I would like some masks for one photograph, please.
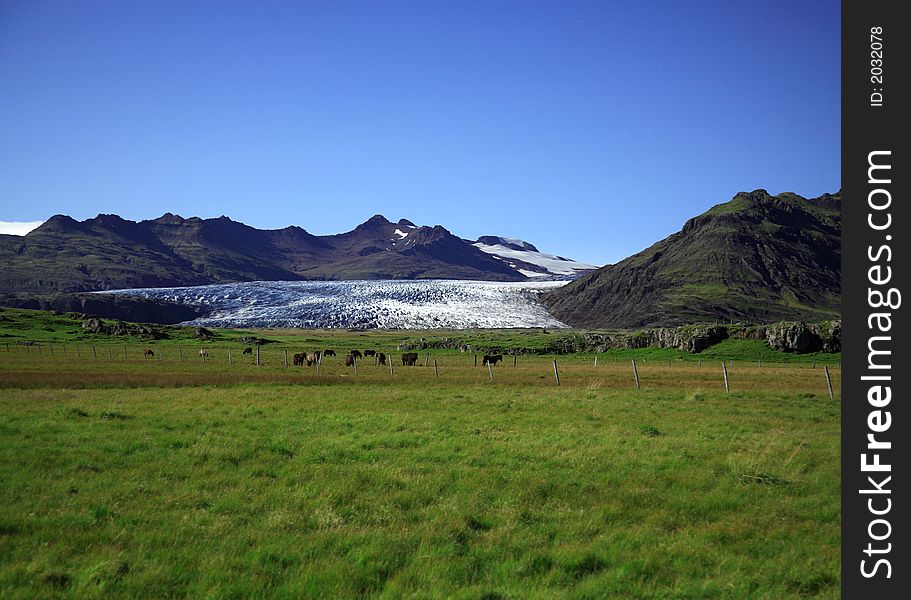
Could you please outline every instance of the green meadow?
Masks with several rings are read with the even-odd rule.
[[[0,598],[208,597],[239,598],[837,598],[840,585],[840,441],[837,355],[781,356],[749,340],[729,340],[697,356],[655,349],[576,355],[510,357],[489,371],[458,350],[420,350],[419,367],[401,367],[397,345],[407,339],[460,334],[433,332],[217,331],[205,363],[196,353],[202,344],[183,329],[166,340],[125,340],[87,334],[58,314],[3,310],[0,330]],[[329,347],[340,353],[316,368],[284,366],[284,353]],[[342,361],[343,350],[373,348],[391,355],[394,369],[364,359],[356,373]],[[246,333],[277,340],[261,349],[261,365],[241,353]],[[555,332],[464,332],[490,341]],[[836,399],[828,396],[823,364],[830,369]],[[723,387],[721,359],[729,366],[730,394]],[[631,363],[636,358],[641,389],[636,389]]]

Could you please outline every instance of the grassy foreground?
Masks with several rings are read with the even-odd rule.
[[[6,311],[0,330],[11,345],[0,349],[0,598],[88,597],[331,598],[836,598],[839,594],[839,401],[829,400],[822,363],[828,363],[835,391],[841,375],[831,356],[778,358],[755,340],[728,340],[698,356],[651,348],[594,355],[521,356],[489,371],[458,351],[429,351],[427,367],[383,367],[364,360],[357,374],[338,357],[325,360],[320,370],[284,366],[285,352],[317,348],[377,348],[397,359],[399,340],[427,333],[256,331],[278,342],[263,348],[259,367],[241,353],[240,332],[220,331],[204,363],[197,354],[201,343],[178,331],[168,340],[140,343],[87,335],[59,317]],[[724,391],[720,360],[727,360],[732,394]],[[635,390],[630,358],[637,358],[642,389]],[[530,336],[544,333],[492,332],[484,336]],[[561,386],[556,385],[552,362],[559,362]],[[142,358],[143,347],[155,348],[155,358]]]
[[[109,596],[524,598],[742,598],[837,597],[839,579],[838,406],[817,395],[754,392],[738,394],[567,388],[526,389],[504,386],[271,385],[214,387],[123,389],[5,389],[0,420],[0,597]]]

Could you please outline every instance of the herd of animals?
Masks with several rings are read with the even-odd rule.
[[[305,364],[309,367],[315,364],[321,364],[322,358],[337,355],[333,350],[329,349],[323,351],[305,352],[293,354],[293,366],[301,366]],[[374,364],[387,365],[387,357],[385,353],[367,349],[362,353],[357,349],[349,351],[345,358],[345,366],[354,366],[357,362],[365,357],[373,357]],[[402,366],[416,366],[419,356],[417,352],[409,352],[401,354]],[[502,355],[484,355],[482,365],[495,365],[503,359]]]
[[[302,366],[306,364],[309,368],[315,364],[321,364],[323,357],[336,356],[336,352],[330,348],[323,351],[305,352],[293,354],[293,366]],[[345,366],[355,366],[357,361],[366,356],[374,357],[375,364],[387,365],[387,354],[370,349],[364,350],[363,354],[359,350],[353,349],[345,357]],[[401,354],[402,366],[415,366],[418,360],[418,352],[410,352]],[[503,359],[502,354],[491,355],[485,354],[481,365],[495,365]],[[143,351],[145,358],[154,357],[154,351],[148,348]],[[208,351],[203,347],[199,352],[199,356],[204,359],[208,357]],[[247,347],[242,351],[244,355],[253,353],[252,347]]]

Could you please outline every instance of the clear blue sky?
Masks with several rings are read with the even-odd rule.
[[[421,224],[442,224],[464,238],[490,234],[524,238],[544,250],[593,263],[614,262],[679,229],[687,219],[743,190],[793,191],[808,197],[840,189],[840,2],[803,0],[741,1],[386,1],[79,1],[3,0],[0,4],[0,221],[35,221],[60,212],[82,219],[110,211],[132,219],[155,218],[168,210],[186,216],[226,216],[264,229],[296,224],[317,235],[347,231],[376,213]]]

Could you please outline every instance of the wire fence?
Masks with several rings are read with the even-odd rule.
[[[312,350],[307,352],[286,347],[203,345],[198,346],[117,344],[3,343],[0,352],[11,358],[15,355],[34,361],[52,361],[64,371],[69,365],[97,363],[175,367],[197,371],[224,370],[298,373],[308,379],[327,377],[360,377],[362,381],[376,381],[382,378],[411,377],[413,373],[422,373],[418,378],[449,382],[486,380],[490,382],[565,385],[589,384],[600,375],[605,377],[603,384],[614,387],[670,387],[676,376],[681,386],[703,385],[712,386],[713,381],[727,393],[762,387],[763,382],[773,383],[782,373],[789,372],[794,380],[803,380],[798,387],[825,390],[833,401],[840,379],[839,364],[808,362],[774,362],[738,358],[718,359],[695,358],[686,360],[644,357],[631,358],[606,355],[565,354],[561,355],[457,353],[452,351],[370,351],[347,360],[349,349],[339,349],[332,355]]]

